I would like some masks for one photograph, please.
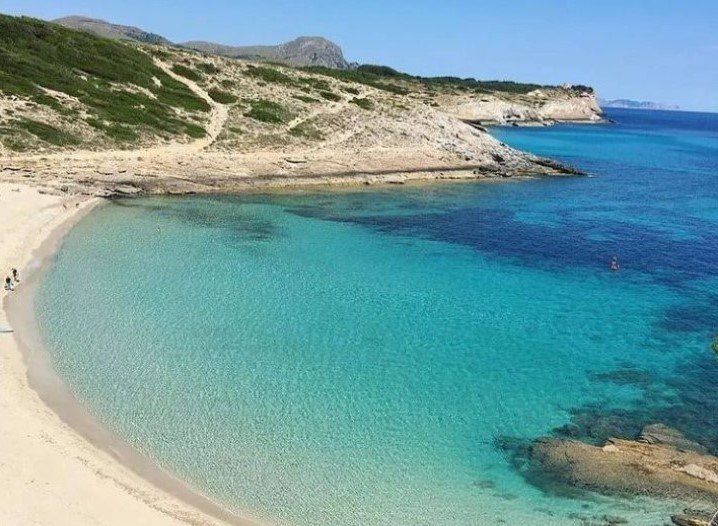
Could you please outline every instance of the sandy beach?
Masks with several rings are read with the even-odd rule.
[[[20,311],[32,306],[31,283],[40,270],[40,251],[50,252],[77,218],[101,201],[97,199],[42,194],[36,188],[0,182],[0,268],[4,278],[14,266],[20,270],[21,281],[15,292],[2,292],[0,326],[6,327],[13,321],[15,334],[0,334],[0,431],[4,440],[0,452],[0,477],[4,483],[0,496],[0,523],[7,526],[61,524],[144,525],[200,525],[245,524],[250,522],[232,516],[142,459],[119,442],[114,442],[92,423],[72,402],[68,394],[59,394],[50,406],[44,401],[54,393],[49,381],[43,388],[40,372],[29,374],[28,359],[37,354],[37,349],[27,348],[36,337],[30,334],[32,325],[23,321]],[[69,424],[65,420],[74,413],[79,431]]]

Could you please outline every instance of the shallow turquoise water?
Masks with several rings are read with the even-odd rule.
[[[53,363],[75,393],[104,423],[163,466],[232,509],[280,524],[311,525],[493,524],[499,516],[511,524],[578,524],[607,515],[625,517],[633,524],[662,524],[677,505],[566,492],[526,471],[521,445],[539,436],[553,434],[600,442],[607,434],[633,436],[643,424],[658,421],[673,425],[718,452],[718,399],[713,389],[718,367],[707,346],[718,325],[718,116],[617,112],[615,126],[562,126],[544,130],[496,130],[501,141],[563,159],[593,174],[593,178],[547,179],[505,184],[461,184],[267,196],[162,198],[115,202],[91,214],[72,231],[38,293],[38,317]],[[612,254],[619,254],[623,268],[617,275],[606,270]]]

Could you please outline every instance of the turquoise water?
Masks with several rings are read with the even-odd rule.
[[[604,524],[609,517],[624,517],[631,524],[659,525],[684,505],[566,491],[527,467],[524,446],[537,436],[569,436],[598,443],[610,435],[633,437],[644,424],[659,421],[675,426],[718,453],[718,400],[714,388],[718,364],[707,347],[718,321],[718,115],[612,112],[618,125],[562,126],[539,130],[500,129],[494,132],[506,143],[571,162],[594,176],[491,184],[469,183],[235,197],[150,198],[115,202],[94,212],[71,232],[38,293],[38,317],[54,366],[78,396],[102,422],[164,467],[232,510],[282,525],[398,525],[543,524]],[[623,266],[618,274],[606,269],[615,253]]]

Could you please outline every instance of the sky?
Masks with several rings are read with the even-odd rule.
[[[70,15],[84,15],[141,28],[162,35],[175,42],[205,40],[234,45],[271,44],[287,41],[301,35],[322,36],[341,44],[348,61],[387,65],[415,75],[445,75],[554,84],[570,83],[592,85],[604,99],[625,98],[675,104],[686,110],[718,111],[718,0],[502,0],[367,0],[348,2],[337,0],[296,1],[282,0],[124,0],[120,2],[81,0],[0,0],[0,12],[49,19]]]

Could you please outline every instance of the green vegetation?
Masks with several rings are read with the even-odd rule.
[[[351,98],[350,103],[354,104],[365,110],[369,110],[373,109],[374,105],[371,100],[370,100],[366,98],[360,98],[356,97],[352,99]]]
[[[323,137],[320,131],[316,129],[316,127],[305,121],[294,127],[289,130],[289,134],[295,137],[306,139],[315,140],[321,140]]]
[[[166,51],[156,48],[150,48],[149,51],[151,54],[161,60],[170,60],[172,57],[172,55]]]
[[[342,90],[347,93],[354,95],[359,95],[360,91],[358,89],[348,86],[344,86],[346,87],[342,87]]]
[[[263,66],[256,66],[248,65],[245,74],[247,75],[271,84],[281,84],[291,86],[295,86],[296,84],[293,78],[275,69]]]
[[[716,335],[715,335],[711,343],[711,348],[715,354],[716,353],[718,356],[718,334]]]
[[[332,101],[333,102],[337,102],[342,100],[342,97],[336,94],[329,91],[322,91],[318,93],[320,94],[319,95],[326,100]]]
[[[80,143],[80,139],[68,133],[47,124],[32,120],[24,119],[17,122],[18,128],[26,131],[43,141],[58,146],[65,146],[76,145]]]
[[[293,95],[293,98],[309,104],[319,103],[320,101],[312,97],[301,95]]]
[[[210,111],[209,104],[192,93],[188,87],[172,78],[154,64],[151,57],[130,45],[28,18],[17,18],[0,15],[0,90],[3,94],[19,96],[68,114],[73,113],[42,89],[62,92],[79,100],[97,121],[109,123],[111,136],[130,136],[122,126],[138,127],[162,135],[185,134],[195,136],[199,133],[196,125],[188,123],[177,114],[176,109],[198,112]],[[39,133],[33,135],[52,144],[73,144],[73,139],[30,125],[24,125]],[[122,86],[139,86],[152,93],[156,98],[135,89],[122,90]]]
[[[185,127],[185,133],[192,138],[199,139],[205,137],[207,134],[206,130],[202,126],[192,123],[188,123]]]
[[[456,77],[426,77],[414,76],[397,71],[387,66],[363,65],[354,70],[336,70],[320,67],[302,68],[306,71],[331,77],[346,82],[353,82],[366,85],[396,94],[403,95],[418,88],[422,88],[430,90],[440,88],[451,88],[480,93],[499,92],[518,94],[525,94],[537,89],[555,87],[536,84],[494,80],[490,81],[481,81],[471,78],[464,79]],[[577,86],[573,88],[578,91],[593,91],[589,87]]]
[[[297,78],[297,82],[305,86],[306,87],[321,91],[331,91],[331,86],[327,80],[311,76],[306,77],[301,77]]]
[[[525,83],[519,83],[511,81],[481,81],[471,78],[461,78],[448,76],[442,77],[428,77],[412,76],[408,74],[399,72],[387,66],[369,65],[362,65],[357,68],[357,72],[370,77],[401,80],[413,82],[419,82],[428,88],[435,87],[443,87],[456,88],[466,90],[472,90],[478,92],[493,92],[497,91],[510,93],[523,94],[530,92],[536,89],[551,87],[537,84]]]
[[[110,138],[118,142],[131,142],[136,140],[139,138],[138,134],[129,127],[117,124],[107,124],[97,119],[92,118],[88,118],[86,122],[91,126],[105,133]]]
[[[279,124],[284,123],[290,120],[291,116],[290,112],[285,108],[276,102],[264,100],[259,100],[251,102],[251,109],[244,115],[246,116],[262,122],[273,124]]]
[[[174,73],[195,82],[202,80],[202,75],[198,72],[186,66],[179,64],[174,64],[171,69]]]
[[[230,93],[214,88],[208,91],[209,96],[216,102],[223,104],[232,104],[237,102],[238,98],[234,95]]]
[[[389,77],[384,77],[371,73],[364,72],[359,69],[355,70],[338,70],[322,67],[309,67],[302,70],[330,77],[348,83],[352,82],[366,85],[395,94],[405,95],[410,91],[391,82],[386,82]]]
[[[196,67],[202,72],[209,75],[215,75],[221,72],[220,68],[219,68],[214,64],[210,62],[205,62],[197,65]]]
[[[387,66],[373,65],[360,65],[357,69],[359,72],[371,75],[382,77],[392,77],[403,78],[409,76],[404,74],[403,74],[392,68]]]
[[[330,91],[331,87],[330,83],[324,79],[311,76],[305,76],[293,77],[273,68],[262,66],[257,66],[249,65],[246,70],[246,74],[252,77],[268,84],[278,84],[301,89],[306,92],[311,92],[312,89],[319,91]]]
[[[79,138],[67,132],[50,125],[29,119],[23,119],[19,120],[7,121],[8,126],[0,127],[0,138],[5,146],[14,151],[27,151],[32,147],[31,138],[38,139],[46,143],[58,146],[71,146],[79,144],[81,142]]]

